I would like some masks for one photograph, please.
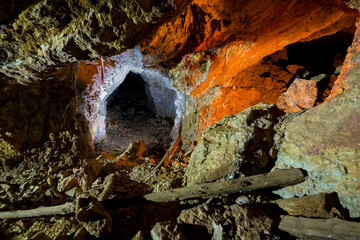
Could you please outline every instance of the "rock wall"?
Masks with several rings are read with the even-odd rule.
[[[78,115],[75,95],[74,74],[76,69],[76,65],[70,65],[57,72],[56,77],[57,81],[48,82],[44,84],[33,84],[30,86],[26,86],[18,84],[6,84],[6,76],[2,80],[5,85],[0,90],[0,163],[7,165],[11,165],[20,160],[33,158],[40,163],[42,160],[47,161],[59,161],[63,160],[69,163],[76,161],[76,157],[87,155],[88,141],[84,141],[87,137],[87,133],[85,119]],[[61,158],[60,153],[65,154]]]
[[[209,3],[205,1],[195,0],[180,17],[160,27],[153,38],[143,44],[143,52],[156,57],[171,67],[170,74],[174,85],[188,96],[184,125],[187,130],[183,131],[183,139],[188,149],[193,142],[200,140],[202,132],[217,121],[228,115],[237,113],[260,102],[271,103],[276,103],[280,94],[285,91],[286,85],[291,78],[289,70],[266,63],[266,57],[282,49],[289,44],[300,41],[308,41],[322,36],[334,34],[340,30],[354,26],[356,13],[346,8],[344,4],[338,1],[268,1],[264,0],[250,1],[229,1],[221,0]],[[273,73],[268,77],[269,71]]]
[[[128,48],[132,48],[153,34],[157,27],[176,16],[189,4],[190,0],[182,1],[178,0],[164,1],[137,1],[133,0],[124,2],[107,0],[95,1],[78,1],[44,0],[29,7],[20,14],[17,19],[0,34],[0,72],[23,83],[35,80],[44,80],[52,77],[52,72],[58,68],[67,64],[90,59],[99,59],[101,55],[111,56],[120,53]]]
[[[283,189],[276,192],[284,197],[298,196],[306,194],[314,194],[322,192],[331,192],[336,191],[342,204],[349,209],[352,217],[360,217],[360,186],[359,182],[360,170],[360,127],[359,123],[360,115],[360,85],[358,79],[360,72],[360,60],[358,57],[359,51],[360,31],[358,27],[353,44],[349,49],[349,53],[346,59],[346,63],[342,70],[338,83],[342,89],[340,93],[338,88],[334,89],[333,94],[339,94],[337,97],[305,112],[291,121],[286,128],[284,141],[281,147],[275,167],[280,168],[299,167],[308,171],[309,175],[309,179],[305,182],[296,186]]]

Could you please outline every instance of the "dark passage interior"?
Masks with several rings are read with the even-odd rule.
[[[169,134],[171,130],[173,123],[171,119],[159,117],[156,116],[156,111],[149,84],[145,81],[140,74],[129,72],[122,84],[111,94],[107,100],[106,127],[106,139],[100,143],[95,147],[99,150],[108,151],[123,151],[131,142],[139,140],[144,140],[150,149],[155,146],[164,147],[169,143],[170,139]]]
[[[125,118],[131,120],[135,118],[140,119],[145,116],[150,117],[154,115],[155,113],[154,105],[149,88],[149,85],[143,79],[140,74],[130,72],[127,76],[124,81],[109,97],[108,102],[107,109],[111,111],[114,107],[120,113],[119,118]]]
[[[279,59],[277,65],[285,68],[289,65],[298,65],[303,67],[290,82],[287,83],[287,88],[292,84],[296,77],[309,80],[317,80],[318,96],[316,101],[316,105],[322,103],[328,96],[340,72],[342,66],[344,62],[348,47],[350,46],[354,37],[354,33],[355,29],[348,29],[345,31],[340,31],[334,34],[316,39],[306,42],[297,42],[286,47],[287,55],[287,59]]]
[[[288,60],[290,64],[297,64],[303,66],[308,70],[309,74],[306,78],[310,78],[320,74],[325,74],[330,75],[334,73],[337,67],[342,65],[346,55],[347,49],[351,44],[354,37],[354,33],[352,32],[339,31],[338,33],[328,36],[317,39],[307,42],[300,42],[292,44],[288,48]]]

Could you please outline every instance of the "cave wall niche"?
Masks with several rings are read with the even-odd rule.
[[[80,107],[79,112],[83,114],[87,120],[90,132],[91,139],[91,143],[96,145],[106,138],[106,120],[108,103],[113,99],[114,94],[124,81],[128,75],[138,78],[142,78],[145,83],[144,87],[148,101],[148,106],[155,116],[165,118],[171,119],[174,124],[170,133],[170,138],[174,139],[179,131],[185,108],[185,95],[175,90],[171,85],[166,73],[155,69],[151,69],[144,66],[140,48],[138,48],[128,50],[120,55],[109,57],[105,63],[104,76],[104,82],[101,81],[101,72],[99,64],[80,63],[77,75],[79,83],[87,85],[86,89],[79,96]]]

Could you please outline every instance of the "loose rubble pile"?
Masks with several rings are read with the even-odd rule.
[[[228,180],[265,172],[257,176],[260,181],[246,180],[237,186],[244,189],[264,189],[266,185],[282,187],[283,175],[280,181],[261,180],[273,165],[271,152],[276,153],[282,140],[284,124],[290,121],[294,114],[283,115],[274,105],[259,104],[237,115],[226,118],[210,128],[192,154],[187,169],[182,168],[187,164],[173,164],[168,168],[157,168],[156,164],[160,162],[162,154],[153,155],[144,141],[132,142],[121,154],[99,153],[92,158],[84,159],[75,164],[48,161],[40,165],[35,162],[25,161],[7,171],[2,171],[0,177],[0,239],[171,239],[292,239],[294,235],[302,238],[309,233],[289,227],[295,222],[307,222],[316,217],[319,225],[337,224],[342,231],[349,228],[354,229],[349,238],[356,234],[358,223],[345,221],[349,219],[349,213],[340,203],[336,193],[329,194],[321,193],[300,198],[282,199],[267,190],[258,190],[247,193],[240,191],[228,192],[225,188]],[[219,154],[229,148],[238,150],[227,151],[226,161],[230,168],[216,168],[216,164],[197,165],[196,161],[201,161],[201,155],[208,161],[216,161],[211,157],[206,157],[206,154]],[[209,185],[198,190],[192,190],[198,183],[210,181],[206,171],[212,172],[213,168],[217,169],[217,183],[225,184],[214,192]],[[173,199],[167,196],[167,190],[173,190],[169,194],[179,193],[175,188],[187,189],[186,184],[194,196],[206,195],[206,197],[190,197],[182,195]],[[184,159],[179,151],[172,161],[181,163]],[[322,236],[322,232],[315,228],[310,236]],[[326,229],[338,237],[340,231],[336,229]],[[208,153],[204,149],[212,149],[214,144],[218,146]],[[233,138],[239,133],[246,138]],[[217,138],[229,141],[220,143]],[[7,211],[11,211],[8,217],[4,217]],[[248,158],[254,156],[259,158]]]

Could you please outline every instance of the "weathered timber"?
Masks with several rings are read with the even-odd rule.
[[[117,198],[106,200],[101,202],[105,208],[119,208],[131,205],[139,205],[154,202],[167,202],[202,197],[240,192],[270,188],[279,188],[292,185],[303,182],[306,177],[306,173],[300,169],[279,169],[272,172],[228,181],[207,183],[185,187],[157,193],[153,193],[142,196],[144,197],[122,198]],[[4,212],[0,212],[0,219],[13,218],[23,218],[56,215],[63,215],[75,212],[75,208],[74,203],[69,202],[62,205],[47,207],[40,207],[36,209],[28,210],[21,210]]]
[[[147,179],[149,179],[155,174],[157,169],[160,168],[163,163],[164,163],[165,168],[168,165],[171,160],[172,159],[168,160],[171,156],[172,155],[174,155],[174,153],[179,144],[181,140],[181,134],[178,134],[176,139],[175,139],[170,147],[162,159],[158,164],[152,171],[148,176]]]
[[[300,217],[288,216],[284,216],[280,222],[279,229],[297,237],[300,236],[306,237],[312,239],[330,239],[353,240],[360,240],[360,222],[353,222],[342,220],[336,218],[330,219],[315,219]]]
[[[42,216],[63,215],[71,213],[75,213],[75,204],[72,202],[68,202],[66,203],[61,205],[46,207],[40,207],[35,209],[25,210],[19,210],[3,212],[0,212],[0,219],[21,218],[39,217]]]
[[[270,188],[279,188],[292,185],[303,182],[307,176],[302,169],[278,169],[273,172],[237,179],[220,182],[205,183],[186,187],[173,189],[168,191],[148,194],[143,197],[147,200],[154,202],[165,202],[195,198],[216,195],[225,194]]]

